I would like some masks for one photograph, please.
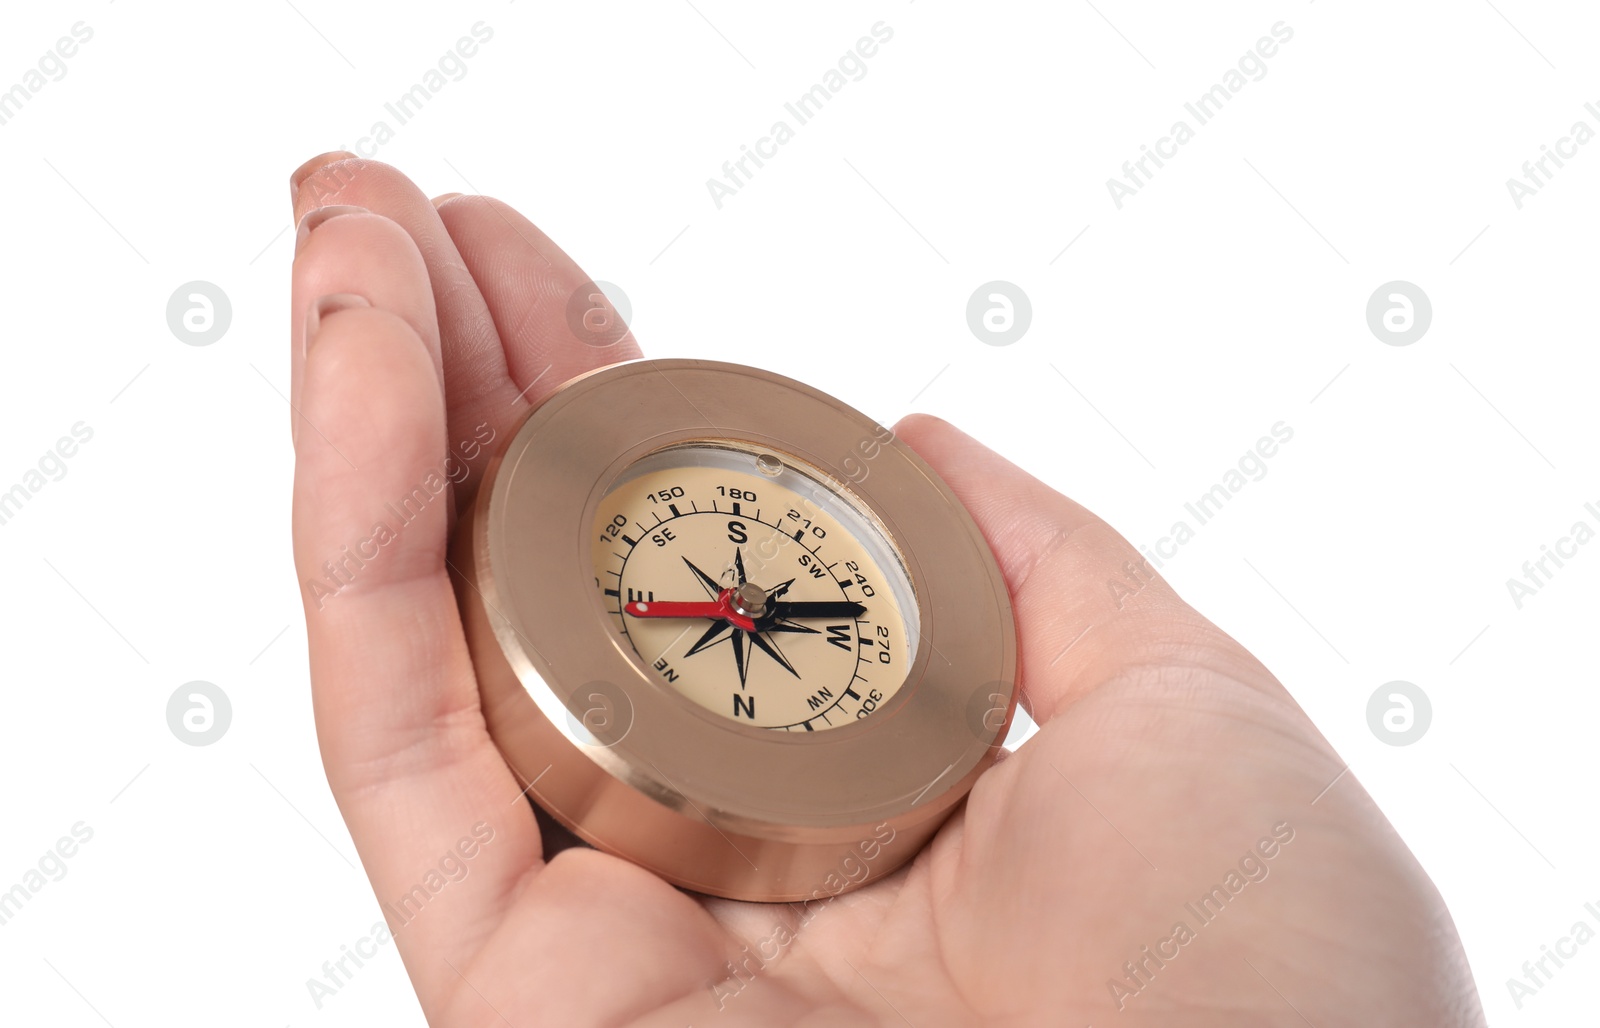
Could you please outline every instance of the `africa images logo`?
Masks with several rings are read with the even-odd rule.
[[[1133,959],[1122,965],[1123,978],[1107,978],[1107,989],[1118,1010],[1124,1009],[1128,1000],[1140,994],[1153,983],[1160,970],[1180,956],[1183,949],[1198,939],[1198,931],[1216,920],[1251,884],[1264,882],[1270,874],[1269,861],[1278,856],[1295,837],[1295,828],[1285,820],[1272,826],[1271,835],[1261,837],[1224,876],[1221,882],[1212,885],[1195,900],[1182,905],[1186,917],[1175,922],[1167,935],[1157,940],[1154,947],[1143,945]],[[1194,928],[1188,923],[1191,916],[1195,922]]]
[[[1260,82],[1269,72],[1267,61],[1294,37],[1294,28],[1279,20],[1270,29],[1270,35],[1260,37],[1253,48],[1240,57],[1235,68],[1226,69],[1218,82],[1192,102],[1186,102],[1183,109],[1195,120],[1195,127],[1182,117],[1171,125],[1167,134],[1157,139],[1153,147],[1141,143],[1141,155],[1122,164],[1123,179],[1108,178],[1105,185],[1117,210],[1121,210],[1126,201],[1154,180],[1155,171],[1148,166],[1153,162],[1157,171],[1165,166],[1165,161],[1177,157],[1181,147],[1195,139],[1197,127],[1203,127],[1222,113],[1225,106],[1251,82]]]

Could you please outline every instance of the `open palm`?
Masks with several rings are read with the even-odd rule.
[[[1482,1024],[1477,995],[1452,922],[1436,890],[1368,796],[1278,682],[1241,646],[1186,605],[1109,525],[941,421],[913,415],[894,430],[938,470],[973,514],[1004,570],[1019,622],[1024,700],[1042,731],[980,778],[968,801],[911,864],[872,886],[809,906],[741,903],[686,894],[625,861],[577,845],[555,850],[487,733],[445,563],[448,532],[489,457],[527,409],[574,375],[639,354],[631,334],[580,339],[567,316],[568,299],[588,277],[529,221],[496,200],[464,195],[432,201],[393,167],[332,153],[302,166],[292,188],[299,229],[290,316],[296,449],[293,546],[305,597],[317,729],[327,775],[430,1023],[449,1026],[654,1024],[1385,1025]]]

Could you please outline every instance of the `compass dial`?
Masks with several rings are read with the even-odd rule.
[[[803,732],[838,728],[869,716],[901,688],[915,653],[917,614],[912,588],[897,552],[881,529],[843,494],[792,460],[762,449],[691,443],[657,452],[633,465],[600,503],[593,529],[594,578],[614,625],[649,677],[727,719],[758,727]]]

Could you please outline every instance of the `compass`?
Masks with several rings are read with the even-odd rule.
[[[697,360],[642,360],[615,365],[570,381],[529,413],[488,467],[478,495],[457,526],[450,561],[489,731],[530,797],[583,840],[694,891],[746,900],[793,901],[833,895],[883,877],[912,858],[997,757],[1016,702],[1015,627],[1003,578],[971,517],[926,462],[875,421],[815,389],[759,369]]]

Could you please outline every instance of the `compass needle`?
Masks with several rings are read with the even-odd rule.
[[[867,608],[861,603],[820,601],[822,602],[784,602],[772,604],[770,617],[783,619],[808,618],[858,618],[865,613]]]

